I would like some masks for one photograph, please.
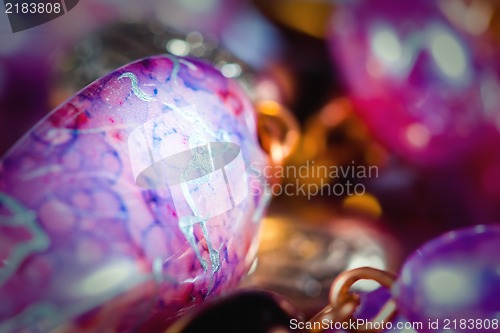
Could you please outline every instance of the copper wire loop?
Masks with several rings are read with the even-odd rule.
[[[397,277],[395,274],[388,272],[368,267],[363,267],[341,273],[334,281],[330,290],[330,303],[333,308],[338,308],[344,306],[345,302],[352,299],[352,295],[349,291],[354,283],[360,280],[372,280],[384,287],[390,289]],[[396,312],[396,304],[391,298],[381,309],[375,317],[370,321],[379,323],[383,321],[386,322],[392,320]],[[366,324],[364,327],[357,327],[357,332],[374,333],[379,332],[379,330],[369,330]],[[354,311],[350,315],[351,319]]]
[[[293,114],[280,104],[273,101],[259,101],[256,105],[258,116],[258,133],[262,148],[269,156],[272,166],[279,166],[283,165],[285,161],[296,149],[300,138],[300,131],[299,126]]]

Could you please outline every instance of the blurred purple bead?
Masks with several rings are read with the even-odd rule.
[[[450,332],[444,329],[445,320],[457,320],[457,327],[451,322],[449,328],[457,332],[486,332],[499,331],[494,329],[500,318],[500,225],[482,226],[483,225],[448,233],[426,244],[414,253],[406,262],[402,270],[401,276],[393,290],[393,294],[398,304],[398,308],[401,314],[413,322],[423,322],[425,331],[434,332]],[[429,319],[432,323],[439,319],[439,329],[428,328]],[[465,327],[460,325],[460,320],[474,320],[474,324],[467,322]],[[483,328],[487,321],[490,325],[489,329]],[[479,322],[483,323],[480,328]]]
[[[478,134],[486,125],[485,113],[487,101],[492,92],[485,92],[484,83],[491,75],[489,68],[475,56],[466,37],[454,29],[442,15],[435,1],[413,1],[371,0],[350,2],[338,8],[332,19],[330,39],[331,52],[342,71],[357,110],[380,141],[395,152],[414,163],[425,165],[443,165],[464,157],[481,138]]]
[[[390,299],[391,295],[388,289],[384,287],[381,287],[371,292],[361,294],[361,304],[353,315],[357,318],[364,319],[370,319],[374,317],[380,310],[383,305]]]

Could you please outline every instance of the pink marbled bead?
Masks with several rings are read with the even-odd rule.
[[[50,114],[23,137],[0,161],[0,333],[47,332],[56,329],[60,332],[130,332],[143,324],[159,330],[176,316],[209,297],[235,287],[254,259],[258,222],[266,204],[260,170],[265,166],[265,159],[256,137],[253,109],[236,82],[225,78],[214,68],[198,61],[167,56],[156,56],[127,65],[88,86]],[[193,166],[184,163],[187,156],[197,163],[192,171],[176,174],[175,168]],[[151,325],[150,318],[155,315],[160,320]],[[209,156],[211,163],[195,160]]]
[[[437,1],[360,0],[346,3],[338,8],[332,18],[330,32],[330,49],[345,79],[356,109],[378,139],[391,150],[413,163],[427,166],[443,165],[462,159],[483,139],[481,135],[483,129],[490,126],[491,109],[491,99],[498,95],[500,89],[492,88],[498,85],[498,79],[492,70],[492,66],[479,57],[469,37],[453,28],[440,12]]]

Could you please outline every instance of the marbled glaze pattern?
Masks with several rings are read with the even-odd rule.
[[[263,183],[254,171],[266,164],[257,140],[252,106],[234,81],[226,79],[215,69],[198,61],[167,56],[156,56],[127,65],[90,85],[53,112],[30,131],[5,155],[0,166],[0,332],[129,332],[147,323],[155,313],[164,323],[210,296],[234,287],[254,259],[258,222],[268,199],[261,195]],[[228,189],[217,188],[215,183],[192,182],[180,192],[192,197],[189,206],[194,210],[200,204],[206,213],[200,218],[195,212],[188,223],[178,213],[169,186],[137,185],[134,167],[151,161],[166,148],[169,152],[198,147],[205,142],[229,142],[239,148],[244,167],[237,178],[234,170],[225,171],[226,186],[234,185],[229,209],[217,209],[227,198]],[[132,149],[131,132],[142,128],[147,145],[146,161],[140,161],[141,155]],[[143,124],[152,124],[150,133]],[[219,214],[210,215],[210,206]]]

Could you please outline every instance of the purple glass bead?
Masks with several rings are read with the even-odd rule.
[[[500,225],[481,226],[450,232],[426,244],[414,253],[406,262],[402,269],[400,278],[393,289],[393,295],[398,304],[398,308],[401,314],[413,322],[423,322],[425,332],[489,332],[498,331],[500,315]]]
[[[151,327],[160,330],[181,313],[211,296],[235,287],[254,260],[259,219],[267,203],[259,173],[265,165],[265,157],[257,141],[253,108],[236,82],[226,78],[210,66],[196,60],[166,56],[157,56],[129,64],[88,86],[50,114],[24,136],[2,159],[0,165],[0,332],[94,332],[129,332],[150,325],[150,317],[161,318]]]
[[[487,81],[491,74],[489,66],[476,58],[465,35],[455,30],[443,16],[438,7],[437,1],[428,0],[418,1],[361,0],[348,2],[338,8],[332,18],[330,32],[330,49],[345,79],[355,108],[377,138],[391,150],[416,164],[432,166],[446,164],[464,157],[480,139],[480,133],[485,124],[486,103],[491,94],[484,96]]]

